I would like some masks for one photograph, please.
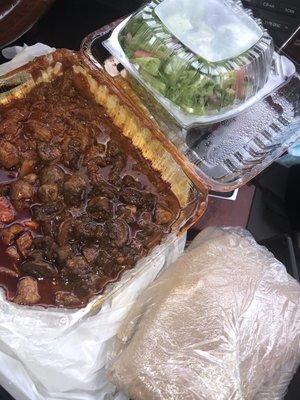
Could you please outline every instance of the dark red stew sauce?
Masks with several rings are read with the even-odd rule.
[[[8,300],[18,304],[69,307],[82,307],[96,294],[101,293],[108,283],[117,280],[122,271],[133,267],[139,259],[146,255],[169,231],[179,212],[179,205],[169,186],[114,125],[103,109],[85,94],[83,81],[67,70],[64,75],[51,82],[37,85],[26,97],[0,109],[0,286],[5,289]]]

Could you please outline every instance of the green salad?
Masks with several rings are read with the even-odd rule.
[[[228,72],[224,67],[222,73],[215,75],[211,74],[212,69],[209,63],[192,53],[179,43],[173,40],[168,31],[156,33],[141,16],[137,16],[128,23],[121,33],[120,40],[123,50],[130,61],[138,70],[140,75],[155,89],[165,97],[177,105],[186,113],[191,114],[202,115],[215,112],[234,103],[236,99],[244,99],[246,82],[243,69]]]

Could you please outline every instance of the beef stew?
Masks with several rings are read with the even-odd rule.
[[[102,292],[108,283],[117,280],[123,270],[131,268],[169,233],[174,223],[180,216],[180,205],[170,186],[161,175],[111,120],[102,106],[96,103],[85,88],[86,82],[80,74],[74,74],[72,68],[67,68],[64,73],[49,82],[40,82],[27,93],[26,97],[0,106],[0,284],[6,291],[7,299],[18,304],[69,307],[84,307],[92,296]]]

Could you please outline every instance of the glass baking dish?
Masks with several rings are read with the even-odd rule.
[[[171,190],[176,197],[180,205],[180,214],[172,226],[171,231],[157,248],[152,249],[144,261],[149,265],[149,258],[153,260],[154,254],[166,252],[168,247],[172,245],[177,236],[185,233],[187,229],[201,217],[206,208],[208,189],[198,180],[197,187],[184,171],[176,153],[172,150],[171,146],[165,145],[166,139],[157,126],[127,95],[125,90],[104,71],[91,69],[79,55],[67,50],[58,50],[53,53],[37,58],[33,61],[4,76],[0,77],[0,105],[5,105],[17,98],[24,98],[36,84],[46,83],[55,79],[66,72],[79,75],[85,83],[84,87],[95,102],[101,105],[112,120],[115,126],[119,128],[119,132],[131,140],[134,146],[139,149],[145,159],[149,161],[154,169],[169,185]],[[113,282],[109,290],[92,299],[88,306],[88,310],[102,304],[106,296],[106,292],[115,293]],[[143,258],[139,263],[139,269],[143,270]],[[135,274],[128,273],[127,277]],[[188,175],[191,172],[187,169]]]
[[[124,69],[119,60],[111,55],[103,45],[111,36],[112,32],[121,21],[117,21],[114,25],[107,26],[91,34],[83,41],[81,51],[96,68],[102,68],[102,64],[126,90],[137,101],[143,103],[145,110],[155,120],[170,142],[176,147],[177,151],[185,160],[195,175],[199,176],[210,190],[228,192],[243,185],[257,175],[287,150],[287,149],[300,138],[300,78],[293,63],[286,56],[279,56],[290,70],[286,72],[289,76],[284,83],[273,89],[271,93],[249,106],[243,111],[222,121],[203,124],[196,124],[189,128],[184,128],[167,110],[158,103],[155,97],[133,79],[131,73]],[[282,68],[282,62],[277,69]]]
[[[131,76],[133,85],[142,85],[149,103],[156,101],[156,107],[165,108],[178,124],[187,129],[196,125],[218,122],[235,116],[261,99],[288,80],[295,73],[295,68],[289,60],[274,53],[272,39],[262,27],[260,21],[255,19],[236,2],[231,0],[215,0],[194,2],[190,0],[153,0],[116,27],[109,38],[104,42],[104,46],[122,63]]]

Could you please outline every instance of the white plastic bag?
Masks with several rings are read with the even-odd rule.
[[[1,54],[6,58],[11,60],[0,65],[0,76],[5,74],[12,70],[16,69],[32,60],[36,57],[53,52],[55,49],[41,43],[36,43],[35,45],[29,46],[25,44],[22,46],[14,46],[3,49]]]
[[[135,400],[275,400],[283,398],[288,384],[300,361],[300,285],[286,273],[285,267],[264,248],[258,245],[249,233],[241,229],[207,228],[198,235],[184,255],[164,272],[143,292],[126,318],[118,334],[111,357],[113,362],[108,374],[119,389]]]
[[[103,303],[100,310],[95,312],[92,305],[96,306],[99,299],[85,308],[77,311],[58,309],[50,309],[46,310],[40,307],[34,307],[30,308],[7,302],[4,298],[2,291],[0,301],[0,384],[17,400],[60,400],[64,399],[73,400],[102,400],[109,394],[115,392],[115,387],[107,381],[105,369],[108,348],[121,323],[138,295],[149,283],[153,281],[162,268],[173,262],[184,250],[185,238],[170,237],[165,244],[157,247],[151,255],[142,261],[132,270],[125,273],[119,283],[112,286],[113,289],[103,296]]]

